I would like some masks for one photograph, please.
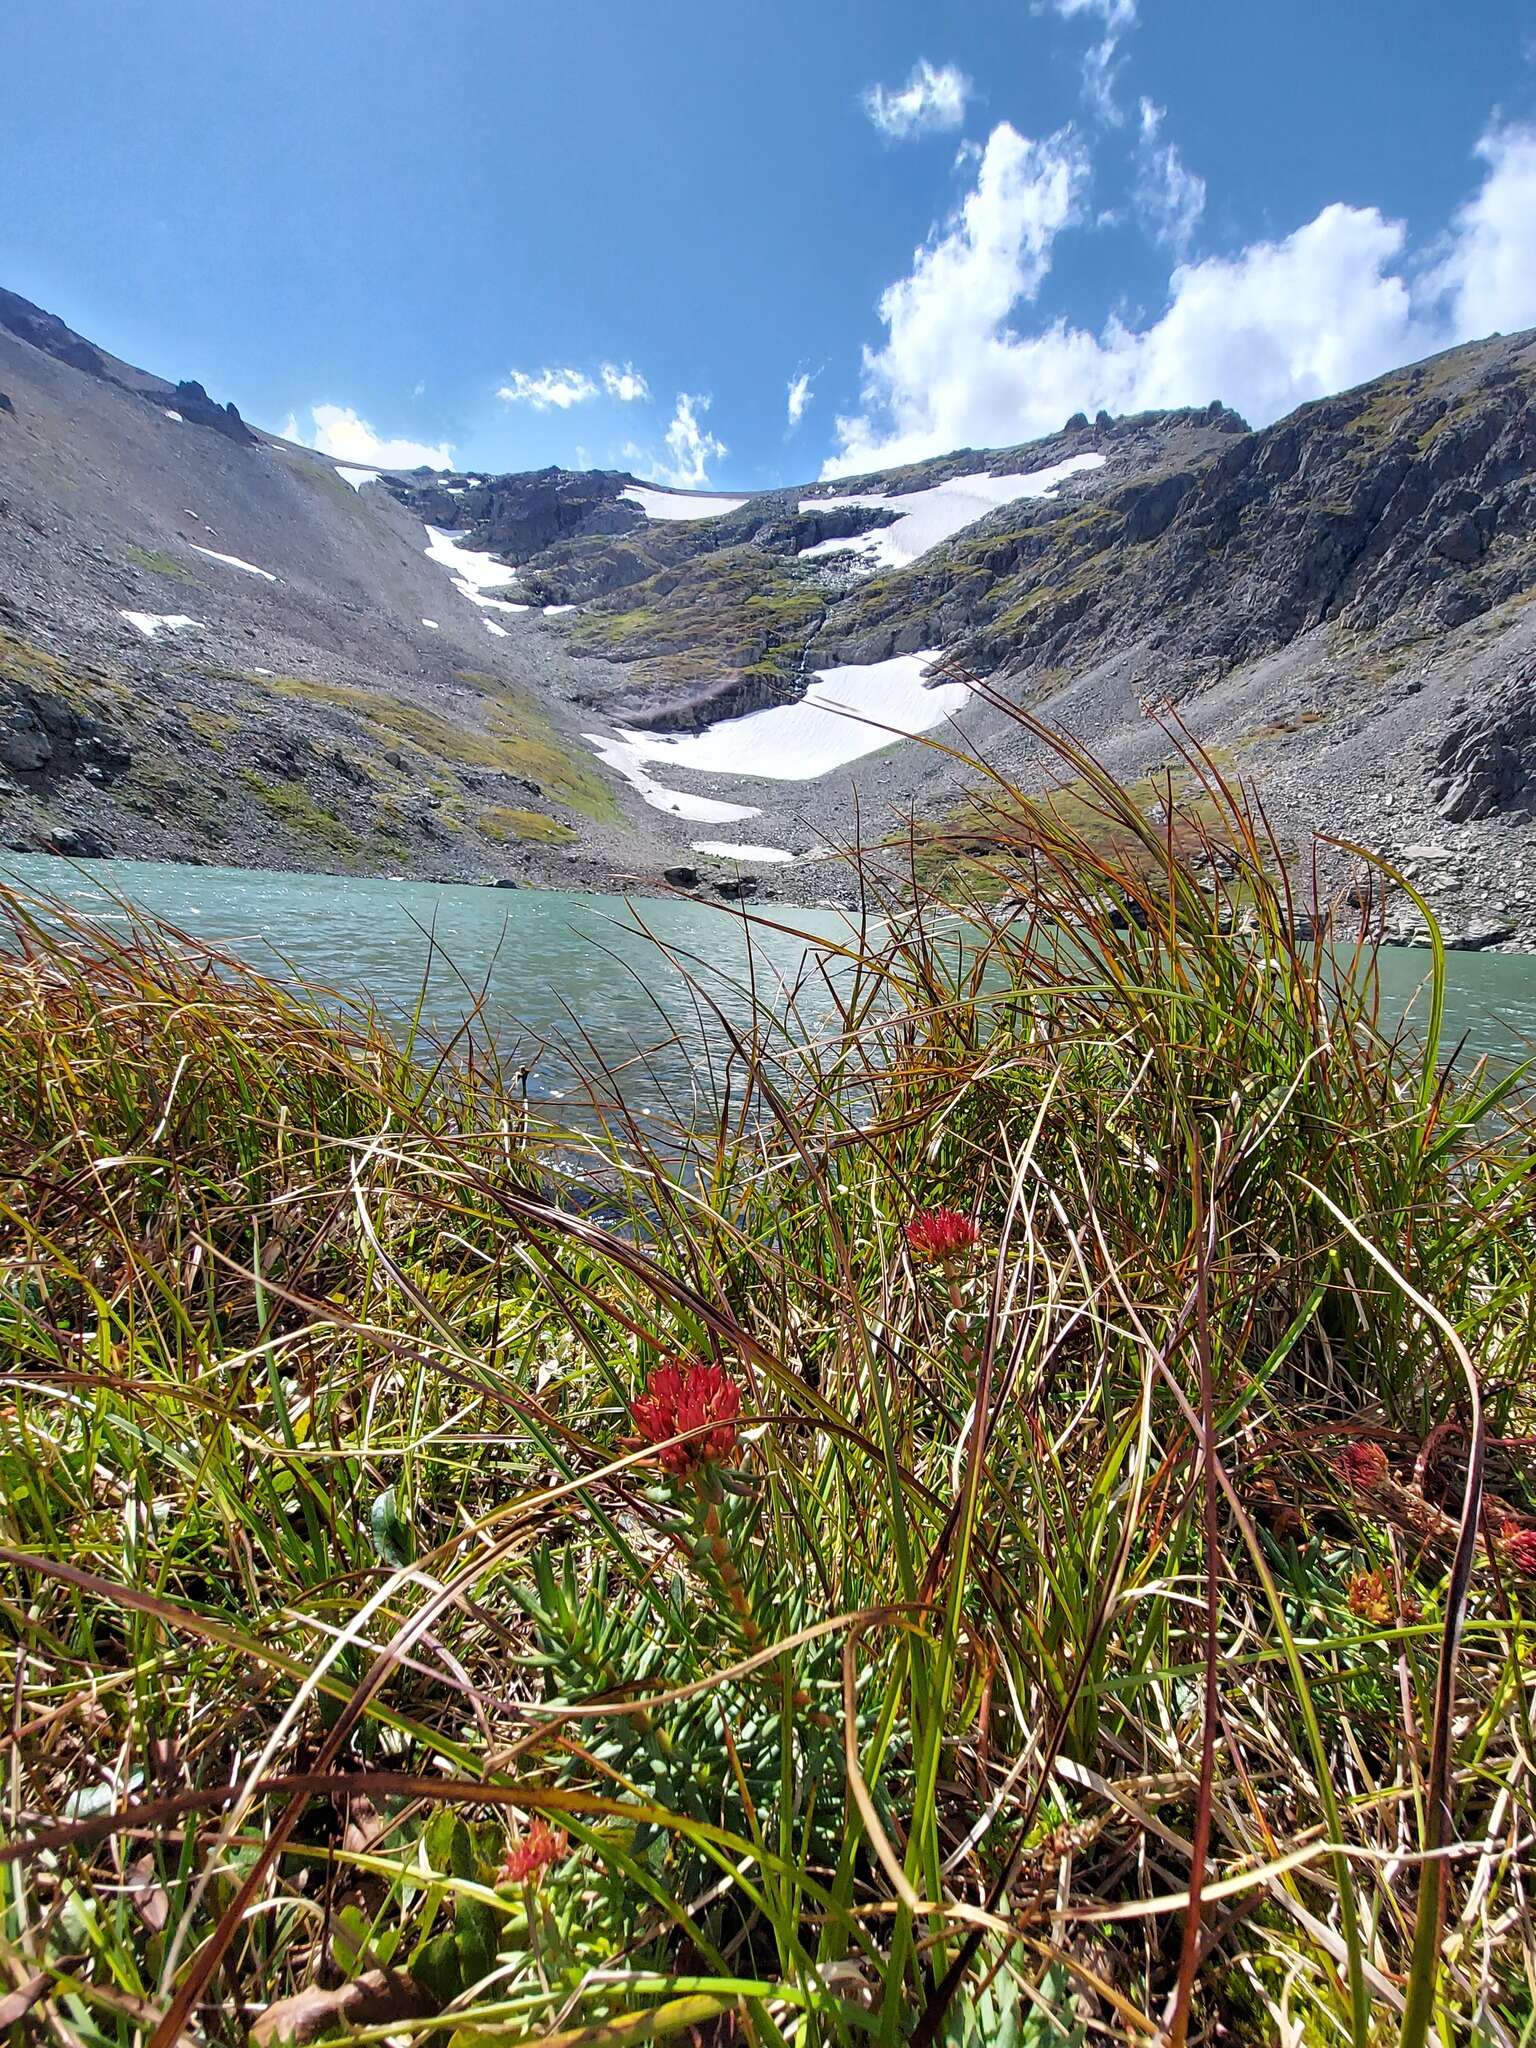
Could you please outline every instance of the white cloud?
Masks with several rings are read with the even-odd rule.
[[[1469,336],[1536,326],[1536,127],[1513,125],[1487,130],[1475,151],[1488,168],[1482,187],[1453,217],[1450,250],[1432,275],[1435,286],[1449,294],[1457,334]]]
[[[646,378],[627,361],[621,368],[611,363],[603,364],[600,371],[604,392],[610,397],[622,403],[630,403],[648,399],[650,395]]]
[[[554,407],[565,410],[594,398],[598,389],[590,378],[573,368],[546,368],[536,373],[514,371],[509,374],[508,382],[497,389],[496,396],[507,403],[526,403],[539,412]]]
[[[1004,123],[993,130],[978,165],[975,186],[948,223],[915,253],[911,274],[887,288],[879,303],[888,338],[881,350],[864,352],[863,414],[837,422],[841,453],[829,474],[939,452],[938,441],[954,422],[1003,417],[1020,403],[1008,353],[1017,344],[1003,324],[1016,303],[1033,297],[1049,266],[1051,243],[1075,214],[1088,169],[1075,141],[1066,132],[1036,143]],[[957,447],[976,436],[960,432],[943,447]]]
[[[1106,29],[1119,33],[1136,24],[1138,12],[1138,0],[1047,0],[1050,10],[1066,21],[1086,16],[1098,17]]]
[[[1536,322],[1536,130],[1509,126],[1489,131],[1477,148],[1485,168],[1480,189],[1457,213],[1431,267],[1407,249],[1405,228],[1373,207],[1333,203],[1287,236],[1173,267],[1161,315],[1138,327],[1112,316],[1098,334],[1058,321],[1030,334],[1011,324],[1039,293],[1056,235],[1077,221],[1087,167],[1068,136],[1032,143],[1005,124],[992,131],[966,201],[915,256],[911,272],[882,294],[883,345],[865,351],[861,411],[837,421],[838,450],[823,474],[840,476],[967,446],[1007,445],[1053,431],[1075,410],[1124,412],[1225,400],[1256,424],[1460,340]],[[1192,198],[1182,214],[1193,225]]]
[[[864,94],[864,109],[875,126],[888,137],[900,140],[957,127],[962,123],[972,84],[953,64],[936,68],[925,57],[917,62],[906,85],[896,91],[876,84]]]
[[[564,411],[595,400],[600,394],[623,404],[649,399],[649,388],[645,377],[628,361],[621,366],[606,362],[599,367],[598,380],[573,367],[545,368],[536,373],[513,371],[495,395],[506,403],[526,404],[539,412],[554,408]]]
[[[1037,0],[1036,12],[1047,9],[1063,19],[1093,18],[1103,31],[1086,52],[1083,61],[1083,89],[1085,98],[1101,120],[1117,127],[1125,117],[1113,93],[1118,65],[1116,61],[1122,36],[1137,22],[1138,0]]]
[[[311,425],[307,432],[301,429],[296,416],[291,413],[279,432],[282,438],[302,443],[345,463],[379,469],[408,469],[424,465],[434,469],[454,468],[453,444],[422,444],[406,438],[382,436],[352,408],[326,403],[309,407]]]
[[[728,451],[725,445],[701,426],[699,415],[709,409],[711,398],[701,394],[678,393],[674,415],[665,436],[671,463],[656,465],[656,476],[680,488],[696,488],[707,484],[707,467],[710,462],[724,458]]]
[[[799,424],[809,402],[812,380],[811,373],[803,372],[790,380],[787,389],[787,420],[791,429]]]
[[[1156,239],[1183,256],[1205,207],[1207,191],[1204,179],[1186,167],[1175,143],[1159,141],[1164,110],[1145,97],[1140,100],[1140,147],[1135,197],[1138,210]]]

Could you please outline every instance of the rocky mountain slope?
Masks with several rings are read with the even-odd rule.
[[[21,847],[486,879],[652,882],[670,867],[814,898],[838,886],[806,853],[885,829],[905,812],[964,820],[966,779],[948,756],[899,734],[959,735],[1031,787],[1050,780],[1041,751],[965,681],[976,676],[1087,742],[1128,779],[1150,774],[1170,753],[1148,702],[1170,702],[1221,761],[1258,780],[1278,825],[1300,852],[1317,831],[1363,840],[1408,861],[1461,930],[1536,937],[1527,828],[1536,774],[1536,336],[1494,337],[1318,402],[1257,434],[1224,408],[1070,422],[1045,441],[748,497],[666,492],[619,472],[383,476],[350,468],[256,430],[191,380],[175,384],[117,361],[41,309],[0,292],[0,841]]]

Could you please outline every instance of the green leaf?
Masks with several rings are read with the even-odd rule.
[[[373,1504],[370,1515],[371,1534],[376,1553],[382,1561],[396,1568],[404,1568],[415,1559],[414,1533],[399,1512],[395,1488],[391,1486],[379,1494]]]
[[[370,1924],[367,1916],[355,1905],[345,1905],[335,1916],[332,1925],[332,1952],[337,1969],[350,1979],[383,1959],[378,1957],[370,1939]]]
[[[474,1880],[478,1874],[473,1841],[467,1826],[461,1817],[449,1807],[433,1815],[425,1830],[423,1844],[428,1863],[435,1873],[466,1880]]]

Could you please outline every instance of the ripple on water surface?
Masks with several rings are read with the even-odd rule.
[[[467,991],[487,990],[484,1019],[508,1053],[524,1049],[556,1093],[567,1077],[539,1052],[544,1039],[585,1037],[611,1062],[660,1046],[675,1027],[689,1046],[656,1056],[657,1071],[672,1086],[696,1077],[712,1050],[686,990],[685,967],[708,978],[731,1015],[745,1017],[748,1001],[731,993],[747,965],[746,929],[738,912],[696,902],[213,868],[133,861],[69,862],[48,857],[8,855],[0,874],[115,920],[118,895],[267,971],[295,973],[343,991],[362,991],[387,1013],[410,1014],[430,963],[424,1016],[433,1030],[452,1030],[468,1008]],[[1445,1039],[1503,1058],[1523,1057],[1536,1047],[1536,958],[1525,954],[1449,954]],[[807,937],[753,930],[757,974],[794,979],[815,936],[839,937],[848,927],[840,914],[774,906],[774,919],[793,922]],[[1423,1017],[1424,1004],[1413,1000],[1429,964],[1425,952],[1387,948],[1380,957],[1385,1012]]]

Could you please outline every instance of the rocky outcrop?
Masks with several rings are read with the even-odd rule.
[[[216,405],[199,381],[187,380],[174,385],[122,362],[83,338],[58,317],[13,293],[0,289],[0,327],[58,362],[180,413],[183,421],[211,428],[236,443],[254,445],[257,437],[246,426],[234,404]],[[8,400],[1,409],[10,409]]]
[[[110,359],[54,315],[13,293],[0,288],[0,326],[49,356],[93,376],[116,382]]]
[[[103,783],[112,781],[128,767],[132,754],[121,738],[60,696],[20,685],[6,692],[0,683],[0,772],[21,786],[41,789],[53,782],[81,773]]]
[[[1491,700],[1475,707],[1465,707],[1438,739],[1434,749],[1431,790],[1441,814],[1450,822],[1461,823],[1514,812],[1529,816],[1536,789],[1536,679],[1525,676]]]
[[[553,466],[538,472],[490,477],[423,474],[389,481],[395,496],[426,522],[463,532],[466,546],[493,553],[512,566],[520,566],[561,542],[577,537],[625,535],[647,526],[645,515],[638,507],[622,500],[621,493],[636,480],[623,472],[575,472]]]
[[[208,427],[240,445],[256,445],[257,438],[245,424],[233,402],[220,406],[211,399],[200,382],[193,380],[177,383],[169,401],[170,408],[180,413],[184,422]]]

